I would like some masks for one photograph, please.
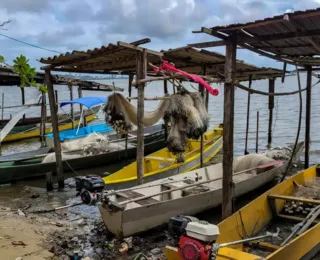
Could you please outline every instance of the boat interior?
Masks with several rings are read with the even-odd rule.
[[[144,157],[144,177],[148,177],[168,170],[176,168],[197,158],[200,156],[200,148],[201,144],[200,140],[189,140],[187,145],[186,150],[183,154],[184,162],[177,162],[177,156],[170,152],[165,148],[158,151],[150,154]],[[105,183],[109,184],[125,182],[135,180],[137,179],[136,172],[136,162],[134,162],[119,171],[108,176],[103,178]],[[222,128],[215,128],[214,130],[208,131],[203,135],[203,153],[206,153],[213,146],[222,139]],[[208,156],[204,162],[208,161],[212,157]],[[192,171],[192,168],[187,169]],[[216,154],[212,154],[213,157]]]
[[[234,259],[306,259],[311,259],[312,255],[319,251],[320,217],[320,170],[319,166],[314,166],[299,173],[274,187],[223,221],[218,225],[220,233],[216,242],[219,244],[230,242],[267,234],[266,232],[276,233],[277,229],[280,232],[273,237],[265,239],[258,239],[254,241],[220,248],[217,255],[217,260]]]

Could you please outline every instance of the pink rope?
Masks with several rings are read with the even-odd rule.
[[[200,77],[194,74],[191,74],[184,71],[176,68],[171,64],[169,64],[169,62],[165,60],[162,61],[164,62],[160,65],[159,69],[154,67],[153,68],[155,72],[159,72],[159,70],[175,72],[180,74],[192,80],[197,83],[201,84],[204,88],[205,87],[208,92],[212,95],[217,96],[219,93],[218,89],[214,88],[213,88],[204,80]]]

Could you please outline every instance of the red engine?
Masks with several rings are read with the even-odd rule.
[[[210,258],[211,250],[211,246],[204,243],[198,240],[185,236],[181,236],[179,241],[179,245],[178,252],[181,260],[209,260]]]

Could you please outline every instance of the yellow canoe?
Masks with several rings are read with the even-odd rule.
[[[40,128],[35,126],[22,132],[14,133],[7,135],[2,142],[2,143],[16,141],[34,137],[39,137],[40,135]],[[60,123],[59,127],[59,131],[67,130],[72,128],[72,122],[67,122],[69,123]],[[85,117],[87,122],[89,122],[95,119],[96,115],[95,114],[91,114]],[[51,127],[47,127],[46,130],[46,134],[53,132]],[[74,126],[76,126],[79,124],[80,120],[75,120],[74,122]]]
[[[256,240],[247,244],[242,243],[230,246],[222,247],[217,251],[216,260],[285,260],[312,259],[319,252],[320,238],[320,215],[312,221],[313,225],[305,226],[305,230],[299,230],[300,234],[292,236],[289,240],[292,231],[288,225],[291,222],[291,229],[294,224],[301,223],[304,227],[303,220],[310,219],[306,216],[313,206],[320,206],[320,200],[312,199],[305,199],[297,196],[297,189],[303,189],[303,186],[308,186],[317,183],[318,195],[319,197],[320,174],[320,166],[314,166],[299,173],[272,188],[219,224],[218,225],[220,234],[217,239],[216,244],[232,242],[261,235],[265,235],[267,231],[274,232],[277,227],[281,227],[279,237],[266,240]],[[180,259],[176,248],[166,246],[166,255],[168,260],[176,260]],[[304,210],[298,208],[299,204]],[[314,211],[320,213],[320,209]],[[274,229],[268,230],[269,226]],[[306,191],[303,192],[308,197]],[[292,204],[293,200],[296,203]]]
[[[184,155],[185,161],[181,163],[176,162],[176,156],[169,152],[167,148],[162,149],[156,152],[150,154],[144,157],[144,183],[171,176],[176,174],[183,173],[196,169],[200,166],[200,139],[198,140],[188,140],[187,148],[183,155]],[[112,189],[120,189],[132,187],[138,184],[136,171],[137,165],[135,162],[114,173],[103,178],[107,188]],[[221,125],[212,130],[206,132],[203,136],[203,162],[206,163],[220,151],[222,147],[222,139],[223,130]]]

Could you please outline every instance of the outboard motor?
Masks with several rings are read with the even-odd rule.
[[[79,177],[75,177],[76,183],[76,189],[81,198],[84,203],[90,205],[94,204],[98,201],[100,200],[101,196],[101,194],[100,194],[103,190],[105,186],[103,179],[99,176],[81,176]]]

